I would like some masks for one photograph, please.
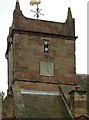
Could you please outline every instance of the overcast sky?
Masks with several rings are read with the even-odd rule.
[[[74,19],[75,17],[75,26],[76,36],[78,36],[78,38],[76,41],[76,73],[81,74],[87,74],[87,1],[89,0],[41,0],[41,4],[38,6],[43,10],[40,12],[44,14],[44,16],[40,16],[40,19],[48,20],[53,21],[61,22],[65,22],[65,21],[67,17],[67,13],[68,7],[71,7],[72,15]],[[5,54],[7,46],[7,38],[9,31],[9,27],[11,26],[12,22],[13,15],[13,11],[15,7],[16,0],[0,0],[0,36],[0,72],[0,90],[6,92],[7,88],[7,61],[5,58]],[[21,9],[24,15],[25,16],[29,18],[33,18],[34,15],[35,14],[30,11],[31,9],[34,10],[36,9],[36,6],[29,6],[30,0],[19,0],[20,6]]]

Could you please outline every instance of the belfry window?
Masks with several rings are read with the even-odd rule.
[[[45,40],[44,43],[44,53],[48,53],[49,51],[49,41]]]

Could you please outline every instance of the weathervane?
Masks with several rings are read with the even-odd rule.
[[[38,20],[40,14],[41,15],[45,15],[40,13],[40,11],[43,9],[39,9],[39,5],[41,2],[41,0],[32,0],[30,1],[30,5],[34,6],[32,5],[37,5],[37,7],[36,11],[30,10],[36,14],[32,17],[35,17],[36,16]]]

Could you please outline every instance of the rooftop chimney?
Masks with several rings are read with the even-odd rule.
[[[86,90],[82,90],[81,91],[80,86],[75,86],[75,88],[71,91],[69,92],[70,98],[70,109],[72,113],[75,118],[80,116],[83,115],[87,116],[87,91]]]

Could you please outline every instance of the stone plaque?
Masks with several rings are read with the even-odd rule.
[[[40,75],[49,76],[54,76],[54,66],[52,62],[47,62],[43,61],[45,62],[40,62]]]

